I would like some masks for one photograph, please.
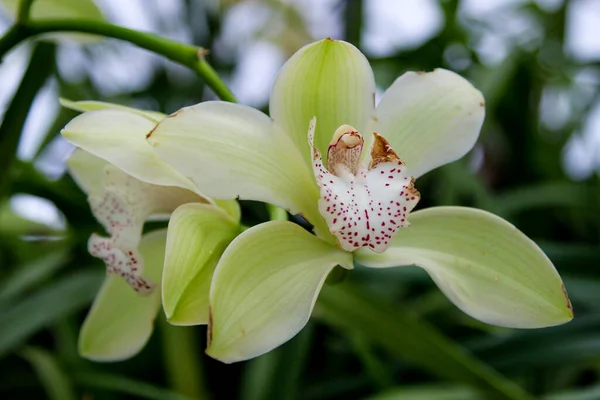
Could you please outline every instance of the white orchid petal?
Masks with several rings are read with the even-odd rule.
[[[281,126],[284,132],[289,135],[304,157],[306,162],[310,164],[309,149],[305,139],[309,121],[316,116],[319,123],[315,137],[316,147],[325,155],[330,137],[338,127],[344,124],[352,125],[360,131],[365,129],[374,109],[375,83],[372,70],[365,56],[351,44],[341,41],[327,39],[305,46],[293,55],[285,64],[280,71],[273,87],[270,100],[270,114],[274,121]]]
[[[59,100],[60,105],[64,107],[75,111],[84,112],[111,109],[125,111],[142,116],[154,122],[158,122],[167,116],[165,114],[154,111],[142,110],[113,103],[97,101],[72,101],[61,97]]]
[[[154,283],[142,275],[144,260],[137,248],[139,243],[144,223],[149,216],[159,213],[169,213],[182,204],[192,202],[204,202],[204,199],[189,191],[176,187],[158,186],[142,182],[128,175],[113,165],[107,165],[104,169],[104,177],[101,190],[97,192],[91,192],[88,198],[94,215],[110,235],[109,239],[94,234],[89,238],[88,249],[93,256],[100,258],[106,263],[108,273],[119,275],[125,279],[133,289],[141,294],[149,294],[153,289]]]
[[[131,357],[139,352],[148,340],[153,330],[156,315],[160,307],[160,293],[157,291],[145,297],[140,296],[136,293],[119,277],[110,275],[105,280],[82,326],[78,342],[79,353],[84,357],[96,361],[120,361]],[[144,273],[149,278],[158,282],[160,278],[163,265],[166,239],[166,229],[146,234],[140,241],[140,252],[147,261],[145,266]]]
[[[407,72],[396,80],[384,94],[376,110],[376,121],[374,130],[387,139],[416,178],[437,167],[460,158],[473,147],[478,137],[485,116],[484,100],[481,93],[465,79],[455,73],[441,69],[437,69],[432,72],[426,73]]]
[[[185,108],[161,121],[147,139],[159,155],[189,178],[209,196],[221,199],[232,199],[236,198],[266,202],[286,209],[295,214],[301,213],[318,230],[327,231],[317,209],[318,190],[311,172],[292,142],[275,127],[269,117],[254,109],[241,105],[223,102],[205,102]]]
[[[136,113],[112,109],[106,109],[87,112],[78,116],[68,123],[61,132],[65,139],[83,149],[114,164],[130,175],[142,181],[158,185],[182,187],[197,192],[198,190],[191,182],[163,160],[155,153],[146,141],[146,136],[154,127],[156,123],[149,119]]]
[[[211,322],[209,326],[209,345],[206,353],[212,357],[227,363],[240,361],[261,355],[289,340],[307,323],[322,285],[330,271],[337,265],[352,269],[352,255],[316,237],[297,225],[286,221],[272,221],[251,228],[236,238],[225,251],[215,271],[210,292]]]
[[[538,328],[566,323],[573,318],[572,308],[559,275],[550,261],[537,245],[507,221],[485,211],[462,207],[435,207],[413,213],[410,217],[411,227],[398,232],[393,242],[385,253],[381,254],[365,251],[355,252],[355,261],[369,267],[388,267],[414,264],[425,269],[450,300],[466,313],[484,322],[496,325],[520,328]]]
[[[81,149],[76,148],[66,162],[69,173],[77,184],[86,194],[95,191],[101,190],[102,184],[104,177],[104,168],[109,164],[107,161]]]

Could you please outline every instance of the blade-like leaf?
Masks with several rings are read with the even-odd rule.
[[[167,389],[143,382],[134,380],[117,375],[110,374],[99,372],[85,372],[81,373],[75,373],[73,376],[75,382],[80,385],[87,388],[108,390],[109,391],[131,395],[135,398],[154,400],[195,400],[195,399],[175,392]]]
[[[465,350],[445,337],[433,327],[399,307],[393,307],[371,295],[348,283],[324,287],[315,310],[315,317],[341,330],[359,330],[372,341],[391,353],[427,371],[440,378],[464,383],[478,387],[489,395],[507,399],[533,399],[525,391],[490,368],[485,364],[469,355]]]
[[[69,259],[69,255],[67,249],[60,249],[52,252],[44,254],[31,262],[24,265],[19,266],[13,274],[4,281],[0,283],[0,302],[6,302],[20,295],[20,294],[53,275],[56,271],[65,265]]]
[[[97,292],[103,275],[102,271],[92,270],[84,270],[62,278],[54,283],[48,285],[21,302],[14,305],[0,316],[0,358],[8,352],[27,340],[29,336],[52,323],[83,308],[87,304],[89,304]]]
[[[73,400],[77,399],[77,395],[70,379],[52,354],[42,348],[30,347],[26,347],[19,354],[30,363],[41,381],[49,400]]]

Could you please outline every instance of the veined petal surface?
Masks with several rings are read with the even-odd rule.
[[[416,178],[437,167],[458,159],[467,153],[474,145],[478,137],[485,116],[485,104],[482,94],[465,79],[453,72],[442,69],[437,69],[432,72],[408,72],[401,76],[387,89],[376,109],[376,121],[373,129],[383,136],[391,145],[408,167],[412,175]]]
[[[365,56],[351,44],[341,41],[325,39],[302,48],[287,61],[280,71],[272,89],[269,108],[271,117],[291,138],[304,157],[306,163],[310,165],[310,152],[306,136],[311,118],[316,117],[318,122],[315,138],[315,144],[322,154],[327,154],[328,144],[333,134],[340,125],[348,124],[363,133],[374,110],[375,90],[375,83],[372,70]]]
[[[155,126],[155,122],[137,113],[114,109],[105,109],[83,113],[70,121],[61,132],[67,141],[115,165],[130,175],[144,182],[157,185],[181,187],[198,193],[198,190],[191,181],[182,175],[158,156],[147,143],[146,136]]]
[[[508,222],[490,213],[480,210],[462,207],[435,207],[412,213],[409,218],[412,227],[398,232],[393,242],[385,253],[381,254],[365,251],[355,252],[357,262],[369,267],[387,267],[409,265],[413,264],[424,268],[449,299],[464,312],[481,321],[495,325],[518,328],[538,328],[566,323],[573,318],[572,308],[561,279],[551,262],[534,242]]]
[[[160,122],[148,137],[149,142],[157,153],[195,183],[206,195],[220,199],[241,199],[261,201],[282,207],[294,214],[302,213],[315,227],[317,231],[328,232],[325,224],[317,209],[319,194],[317,186],[308,165],[303,162],[302,157],[289,138],[282,134],[267,116],[257,110],[244,106],[225,102],[211,101],[184,108]]]
[[[227,246],[241,230],[239,223],[221,209],[207,204],[190,203],[178,207],[172,215],[169,222],[166,254],[162,283],[163,308],[168,321],[175,325],[186,325],[209,324],[209,291],[213,272],[221,255]]]
[[[272,221],[251,228],[237,237],[225,251],[215,271],[210,293],[211,317],[207,355],[227,363],[245,360],[265,353],[292,338],[308,321],[319,292],[329,272],[337,265],[352,269],[352,254],[331,245],[309,233],[299,226],[286,221]]]
[[[83,357],[96,361],[119,361],[132,357],[141,350],[149,338],[152,332],[156,315],[160,307],[160,292],[156,291],[148,296],[144,297],[140,296],[130,288],[124,280],[114,275],[108,275],[105,280],[85,320],[80,333],[78,344],[79,352]],[[154,280],[159,281],[162,270],[165,250],[166,236],[166,229],[145,234],[140,243],[140,251],[147,261],[145,266],[144,273]]]

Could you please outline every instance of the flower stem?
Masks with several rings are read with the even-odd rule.
[[[163,353],[168,376],[172,389],[181,394],[199,400],[207,399],[208,395],[204,386],[204,378],[202,366],[198,356],[202,354],[198,349],[193,329],[189,327],[184,327],[172,326],[161,316],[160,324],[163,341]]]
[[[21,23],[25,23],[28,21],[31,7],[34,0],[21,0],[20,4],[19,2],[19,7],[17,15],[17,20]]]
[[[38,43],[33,50],[29,64],[17,89],[5,112],[5,117],[0,124],[0,174],[4,177],[0,182],[0,201],[5,196],[9,194],[10,179],[4,179],[13,165],[20,137],[22,131],[33,100],[52,72],[54,64],[55,52],[55,45],[46,43]]]
[[[181,43],[147,32],[141,32],[100,21],[79,19],[75,20],[64,20],[56,19],[23,23],[22,21],[14,25],[0,40],[0,59],[15,46],[28,38],[47,33],[64,32],[74,32],[94,34],[126,41],[163,56],[173,61],[183,65],[195,71],[216,94],[221,99],[226,101],[235,102],[235,98],[210,65],[204,58],[205,51],[201,48]]]

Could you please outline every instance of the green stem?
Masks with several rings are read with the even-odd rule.
[[[18,145],[24,125],[32,103],[39,90],[40,90],[53,70],[55,53],[55,45],[46,43],[38,43],[33,50],[31,58],[22,80],[5,112],[5,117],[0,126],[0,173],[4,177],[8,176],[8,171],[12,167]],[[2,179],[0,182],[0,200],[9,193],[10,179]]]
[[[235,102],[235,98],[224,83],[220,79],[214,70],[204,59],[205,52],[202,48],[177,42],[148,32],[142,32],[95,20],[50,20],[31,22],[24,24],[15,24],[0,40],[0,59],[15,46],[28,38],[48,33],[65,32],[73,32],[93,34],[126,41],[163,56],[173,61],[183,65],[195,71],[216,94],[221,99],[226,101]]]
[[[193,328],[189,327],[180,327],[170,325],[164,318],[160,318],[163,342],[163,351],[168,378],[173,389],[180,394],[199,400],[205,399],[209,398],[203,383],[204,379],[202,366],[198,359],[198,355],[202,354],[196,343]]]
[[[18,11],[17,16],[17,20],[21,23],[25,23],[29,20],[29,16],[31,7],[34,0],[21,0]]]

